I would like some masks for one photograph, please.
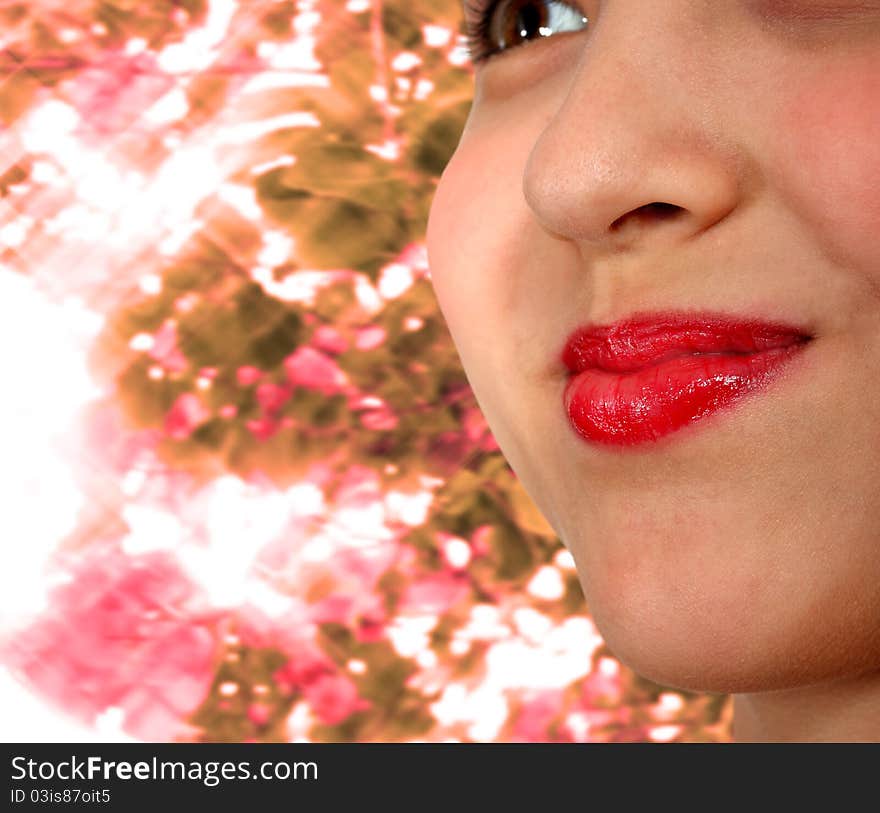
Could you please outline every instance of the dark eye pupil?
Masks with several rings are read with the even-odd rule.
[[[500,48],[508,48],[522,40],[529,40],[540,34],[540,28],[546,25],[546,2],[532,2],[520,2],[515,14],[508,14],[506,20],[502,17],[501,23],[502,35],[498,44]]]
[[[517,33],[521,36],[526,37],[529,31],[537,31],[541,23],[541,15],[533,4],[532,6],[527,6],[518,13],[517,18]]]

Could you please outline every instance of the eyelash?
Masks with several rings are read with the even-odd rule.
[[[509,46],[505,48],[499,48],[491,42],[491,29],[494,16],[496,11],[505,0],[477,0],[465,4],[465,8],[474,18],[466,17],[466,47],[469,58],[473,64],[477,65],[506,50],[510,50],[518,46]],[[574,3],[563,0],[559,0],[559,4],[577,8]],[[555,0],[537,0],[550,5]]]

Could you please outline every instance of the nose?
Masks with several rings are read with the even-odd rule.
[[[543,227],[558,236],[588,245],[594,252],[632,251],[688,240],[710,228],[736,208],[742,188],[742,161],[737,150],[725,137],[718,112],[723,106],[723,82],[712,84],[712,37],[691,34],[689,43],[680,16],[667,22],[656,13],[663,4],[650,4],[652,13],[615,18],[612,4],[607,18],[594,28],[572,72],[570,84],[532,148],[524,171],[523,190],[527,204]]]

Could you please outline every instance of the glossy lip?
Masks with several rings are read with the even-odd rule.
[[[609,325],[590,325],[579,327],[569,336],[560,358],[570,377],[563,396],[565,410],[574,429],[587,441],[622,446],[631,446],[658,439],[739,401],[742,396],[765,388],[788,361],[814,337],[808,331],[793,325],[715,313],[684,313],[639,313],[631,318]]]

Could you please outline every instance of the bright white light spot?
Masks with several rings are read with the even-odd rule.
[[[265,230],[262,235],[264,247],[258,255],[257,260],[263,265],[271,267],[281,265],[290,258],[294,248],[294,242],[290,235],[276,230]]]
[[[222,183],[217,191],[217,197],[227,203],[247,220],[258,221],[262,216],[262,209],[257,201],[255,189],[251,186],[228,183]]]
[[[291,68],[278,68],[274,70],[267,70],[257,74],[242,87],[241,94],[248,94],[257,93],[267,90],[296,87],[330,87],[329,77],[325,74],[298,71]],[[258,54],[262,59],[268,56],[260,53],[262,45],[269,45],[269,43],[261,43],[258,47]],[[277,48],[273,52],[273,61],[278,58]]]
[[[205,70],[220,54],[217,48],[227,36],[229,24],[238,6],[236,0],[210,0],[208,13],[204,26],[188,31],[182,42],[169,44],[159,53],[157,60],[162,70],[168,73],[181,73]]]
[[[40,104],[27,114],[18,131],[22,144],[26,151],[33,153],[45,152],[53,156],[61,145],[79,125],[81,117],[74,107],[59,100],[53,99]]]
[[[122,541],[122,547],[126,554],[133,556],[153,551],[174,549],[184,540],[184,529],[178,518],[172,514],[150,507],[130,504],[123,507],[122,516],[130,528],[130,532]]]
[[[519,607],[513,613],[513,619],[518,633],[531,643],[539,644],[554,626],[550,618],[530,607]]]
[[[290,517],[290,508],[287,496],[284,492],[268,492],[257,486],[246,483],[236,476],[228,475],[212,481],[191,499],[191,506],[202,516],[207,545],[184,545],[178,552],[178,557],[189,574],[205,591],[218,606],[229,606],[242,603],[250,586],[244,581],[244,576],[251,572],[254,561],[263,547],[278,538]]]
[[[447,27],[429,24],[422,27],[422,31],[425,44],[429,47],[442,47],[448,44],[452,36],[452,30]]]
[[[565,549],[560,549],[554,557],[554,564],[562,570],[575,570],[576,568],[575,560],[569,550]]]
[[[665,692],[659,696],[658,700],[654,707],[655,716],[659,719],[666,720],[680,712],[684,706],[684,701],[681,695],[671,692]]]
[[[411,332],[419,330],[424,326],[424,320],[419,317],[407,317],[404,321],[404,329]]]
[[[363,13],[369,10],[370,6],[370,0],[349,0],[346,5],[346,10],[352,13]]]
[[[509,637],[512,633],[511,628],[501,622],[501,612],[496,606],[489,604],[475,604],[471,609],[469,622],[459,629],[457,633],[462,639],[479,640],[496,640]]]
[[[295,157],[288,155],[282,155],[275,159],[261,164],[255,165],[251,167],[250,174],[254,176],[259,176],[275,168],[294,165],[296,161]]]
[[[565,725],[571,734],[574,740],[578,742],[588,742],[591,724],[588,714],[582,711],[575,711],[568,714],[565,720]]]
[[[368,92],[373,101],[380,102],[386,102],[388,99],[388,89],[382,86],[373,84],[369,86]]]
[[[128,497],[132,497],[138,494],[146,483],[147,477],[146,472],[141,469],[133,469],[125,473],[121,481],[120,487],[123,493]]]
[[[161,97],[143,113],[143,118],[154,125],[168,124],[182,119],[190,112],[190,106],[185,91],[180,87],[175,87]]]
[[[370,315],[374,314],[382,308],[383,304],[382,299],[372,284],[365,277],[358,277],[355,286],[355,294],[362,308]]]
[[[587,644],[579,648],[561,651],[551,646],[534,646],[519,639],[494,643],[485,656],[488,669],[486,682],[491,685],[506,688],[562,688],[590,673],[592,665],[592,650]]]
[[[470,61],[469,52],[464,44],[459,43],[452,49],[450,51],[447,58],[450,64],[460,67],[467,65]]]
[[[449,645],[450,651],[453,655],[460,656],[467,654],[470,650],[472,645],[470,641],[457,637],[455,637]]]
[[[669,742],[679,735],[682,731],[682,727],[678,725],[662,725],[653,727],[649,732],[650,738],[656,742]]]
[[[149,351],[154,345],[155,341],[153,335],[146,333],[137,333],[129,342],[129,348],[137,352],[142,352]]]
[[[0,243],[11,248],[15,248],[23,244],[27,236],[28,231],[34,223],[34,219],[26,215],[21,215],[0,228]]]
[[[166,237],[158,244],[158,251],[161,256],[173,256],[177,254],[189,238],[200,229],[204,224],[203,220],[186,218],[183,222],[176,223],[172,225]]]
[[[3,372],[7,383],[0,401],[0,447],[3,451],[0,469],[0,492],[3,496],[3,509],[0,513],[0,533],[6,558],[0,559],[0,629],[44,608],[46,588],[45,569],[58,543],[75,528],[84,497],[72,473],[73,458],[67,457],[66,445],[75,435],[81,408],[102,393],[90,378],[86,363],[86,352],[103,320],[74,300],[61,305],[52,302],[36,289],[34,280],[0,265],[0,345],[3,349]]]
[[[546,600],[555,600],[561,598],[565,590],[564,582],[560,573],[556,567],[550,565],[546,565],[539,568],[528,584],[527,588],[527,592],[536,597]]]
[[[607,657],[601,657],[597,666],[599,672],[603,675],[609,677],[617,676],[620,672],[620,664],[614,659]]]
[[[428,97],[435,87],[434,82],[426,78],[418,79],[414,95],[415,100],[422,101]]]
[[[287,492],[292,514],[296,516],[309,516],[320,515],[326,510],[324,494],[321,488],[312,482],[303,482],[290,487]]]
[[[509,715],[508,703],[503,695],[489,687],[481,686],[469,693],[463,685],[456,683],[449,683],[445,688],[439,700],[430,705],[431,711],[441,724],[449,726],[462,722],[471,723],[467,733],[472,740],[489,741],[495,738]]]
[[[315,11],[305,10],[293,19],[294,29],[299,33],[308,33],[321,23],[321,16],[319,12]]]
[[[67,180],[56,165],[47,160],[37,160],[32,164],[31,178],[34,182],[45,185],[60,186],[68,182]]]
[[[268,66],[275,70],[304,72],[321,70],[322,66],[314,54],[316,39],[305,31],[300,31],[297,39],[287,43],[281,44],[267,60]],[[319,82],[316,77],[313,81],[300,72],[298,80],[299,85],[329,86],[329,77],[323,76]],[[294,22],[294,28],[302,28],[295,17]],[[295,77],[291,76],[291,81]]]
[[[310,742],[308,733],[314,724],[315,720],[314,715],[307,701],[302,700],[296,703],[288,716],[285,724],[287,736],[289,741],[295,743],[299,742],[306,743]]]
[[[415,659],[419,666],[426,669],[430,669],[436,666],[438,659],[436,653],[431,649],[424,649],[416,654]]]
[[[156,295],[160,293],[162,289],[162,278],[157,274],[145,274],[139,278],[138,283],[140,290],[149,295]]]
[[[367,670],[367,663],[360,659],[349,659],[346,664],[347,669],[354,674],[364,674]]]
[[[425,522],[433,500],[433,494],[429,492],[420,492],[409,494],[396,491],[389,491],[385,498],[385,505],[388,519],[402,522],[412,527],[419,526]]]
[[[225,697],[234,696],[239,691],[239,686],[236,682],[227,681],[220,684],[218,690],[221,695]]]
[[[471,549],[469,544],[464,540],[458,537],[453,537],[446,540],[443,544],[443,554],[450,566],[457,569],[465,568],[471,560]]]
[[[401,150],[399,141],[393,139],[381,144],[369,144],[364,146],[365,150],[386,161],[395,161],[399,159]]]
[[[437,615],[401,617],[395,618],[391,624],[386,627],[386,632],[395,650],[403,657],[412,657],[425,650],[430,648],[429,634],[434,628],[439,620]]]
[[[147,41],[141,37],[135,37],[128,41],[125,46],[124,53],[129,56],[133,56],[143,52],[147,46]]]
[[[242,596],[242,603],[256,607],[265,615],[270,618],[281,619],[289,616],[295,605],[295,599],[291,596],[276,590],[262,578],[251,577],[246,579]]]
[[[421,59],[416,53],[405,51],[398,54],[392,61],[391,66],[393,70],[400,72],[406,72],[416,67],[422,63]]]
[[[414,281],[413,271],[409,266],[399,263],[392,263],[382,269],[378,285],[379,294],[386,299],[393,299],[399,297],[411,287]]]

